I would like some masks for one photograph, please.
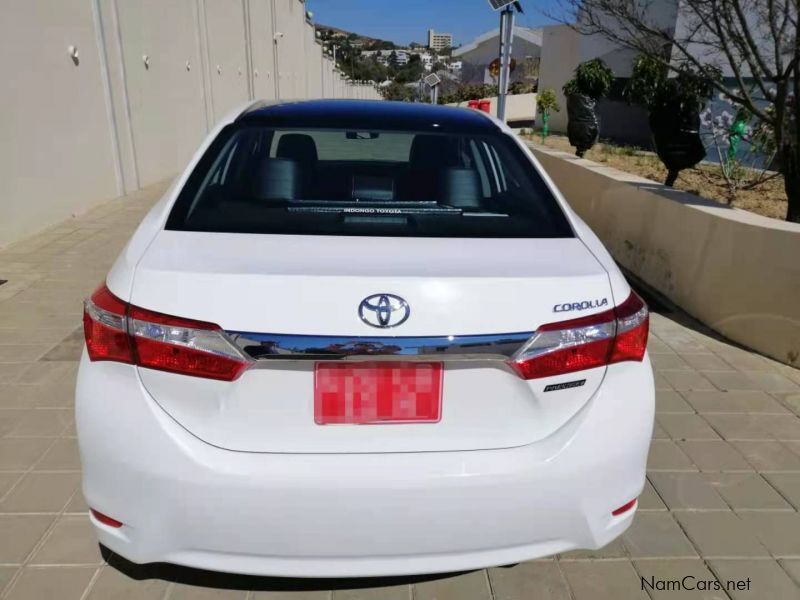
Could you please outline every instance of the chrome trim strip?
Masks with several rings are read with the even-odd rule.
[[[228,331],[227,336],[245,354],[258,361],[291,360],[398,360],[426,360],[449,361],[476,360],[507,360],[533,336],[534,332],[476,335],[411,337],[373,336],[324,336],[277,334]]]

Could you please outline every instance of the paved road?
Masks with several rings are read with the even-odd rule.
[[[377,599],[456,600],[681,598],[786,599],[800,596],[800,372],[721,341],[683,315],[665,310],[653,316],[650,350],[656,374],[658,419],[649,461],[649,481],[634,525],[622,539],[595,553],[579,552],[505,568],[449,576],[393,580],[304,581],[227,576],[165,566],[138,568],[112,556],[102,556],[88,525],[87,510],[79,490],[79,465],[72,410],[74,381],[82,340],[80,328],[81,300],[97,285],[136,224],[164,188],[156,185],[122,201],[111,202],[0,252],[0,305],[0,591],[10,599],[208,598]],[[717,579],[750,579],[750,591],[710,592],[643,591],[640,577],[662,581],[692,576],[686,583]]]

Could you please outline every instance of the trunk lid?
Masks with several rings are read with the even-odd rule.
[[[229,332],[347,338],[356,343],[362,338],[453,337],[532,332],[542,324],[600,312],[613,305],[607,273],[579,239],[471,239],[290,236],[160,231],[137,267],[130,303],[150,310],[218,324]],[[528,444],[551,434],[590,400],[602,380],[606,367],[528,381],[521,380],[504,362],[493,357],[462,359],[463,350],[444,364],[441,420],[436,423],[410,423],[375,426],[317,425],[314,419],[314,361],[264,361],[232,383],[215,381],[139,368],[144,387],[161,407],[196,436],[215,446],[239,451],[300,453],[441,451],[501,448]],[[371,327],[360,318],[358,308],[363,299],[376,294],[394,294],[410,305],[410,317],[392,330]],[[554,313],[554,306],[606,299],[607,305],[578,312]],[[547,385],[586,380],[578,387],[544,391]]]

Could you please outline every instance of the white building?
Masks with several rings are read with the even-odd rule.
[[[601,58],[612,70],[616,78],[630,78],[636,52],[618,45],[601,35],[581,35],[568,25],[545,26],[542,35],[541,64],[538,90],[553,89],[562,111],[551,114],[550,126],[553,131],[565,131],[567,126],[566,100],[562,92],[562,87],[571,77],[578,64],[594,58]],[[648,146],[650,138],[646,110],[631,105],[619,98],[607,98],[598,103],[602,136],[632,144]],[[654,27],[675,33],[682,25],[678,8],[679,0],[659,0],[648,5],[648,16]]]
[[[428,29],[428,47],[434,50],[439,51],[453,46],[453,38],[452,34],[442,33],[437,33],[432,29]]]
[[[490,73],[489,65],[499,56],[499,29],[494,29],[479,36],[470,42],[453,51],[452,56],[453,60],[461,63],[461,71],[462,79],[465,83],[484,84],[490,84],[497,83]],[[542,30],[522,27],[515,27],[512,45],[512,56],[515,61],[515,68],[511,75],[511,82],[529,78],[535,80],[542,48]]]
[[[427,52],[412,52],[412,56],[413,55],[419,56],[421,62],[426,71],[431,71],[434,63],[434,56]]]

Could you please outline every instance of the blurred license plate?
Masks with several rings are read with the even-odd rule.
[[[320,425],[331,424],[362,424],[439,422],[441,414],[442,378],[442,364],[433,362],[320,362],[315,365],[315,422]]]

